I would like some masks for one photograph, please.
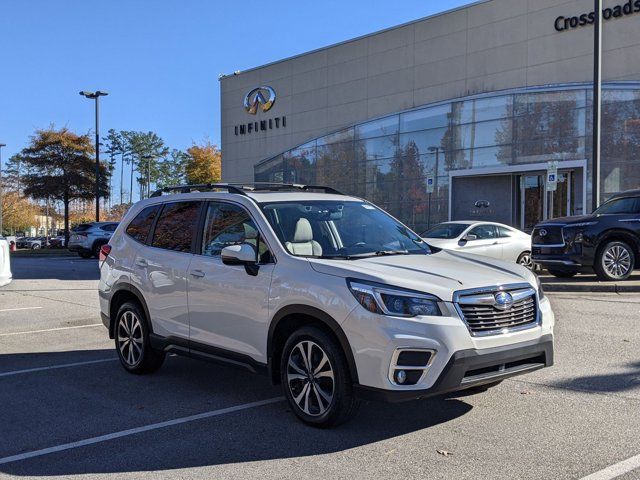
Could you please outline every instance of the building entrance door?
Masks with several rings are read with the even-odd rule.
[[[546,176],[545,172],[529,172],[519,175],[519,214],[518,225],[520,229],[529,233],[539,221],[573,215],[582,208],[575,208],[581,201],[582,196],[580,191],[581,187],[582,168],[573,170],[559,170],[558,175],[558,180],[556,192],[547,191],[545,180]]]

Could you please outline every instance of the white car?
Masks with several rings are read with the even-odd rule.
[[[369,202],[322,187],[291,185],[239,186],[221,184],[202,187],[167,188],[153,196],[132,206],[106,246],[101,246],[99,295],[102,320],[114,342],[122,367],[133,374],[150,373],[160,368],[168,351],[227,364],[268,375],[274,383],[280,383],[292,410],[303,422],[318,426],[333,426],[345,421],[355,412],[361,398],[403,401],[471,388],[486,389],[507,378],[552,365],[554,315],[534,273],[519,265],[448,250],[434,251],[415,233]]]
[[[515,228],[499,223],[475,221],[453,221],[438,224],[428,230],[421,235],[424,240],[433,247],[485,256],[509,262],[515,262],[528,268],[533,268],[531,257],[531,236]]]
[[[12,278],[12,273],[10,267],[10,249],[9,242],[4,237],[0,237],[0,286],[3,286],[11,282]]]

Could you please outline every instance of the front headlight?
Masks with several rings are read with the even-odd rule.
[[[347,280],[348,287],[358,302],[367,310],[374,313],[386,315],[406,317],[425,316],[441,316],[442,314],[438,304],[439,299],[434,296],[387,286],[355,280]]]
[[[540,279],[538,275],[536,275],[536,279],[538,292],[539,299],[541,299],[545,298],[544,290],[543,289]]]

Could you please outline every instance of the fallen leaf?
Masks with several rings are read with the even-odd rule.
[[[630,343],[630,340],[626,339],[623,339],[623,342]]]
[[[442,450],[441,449],[437,450],[437,453],[441,455],[446,457],[449,456],[453,455],[453,453],[446,450]]]

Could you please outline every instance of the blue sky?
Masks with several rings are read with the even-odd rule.
[[[0,15],[0,142],[8,145],[1,151],[4,160],[24,147],[33,131],[53,123],[58,127],[65,126],[77,132],[86,132],[93,128],[93,104],[77,94],[82,89],[107,91],[111,95],[101,100],[101,133],[110,129],[156,131],[170,147],[183,149],[206,138],[219,144],[219,94],[218,75],[257,66],[466,4],[470,0],[397,0],[391,1],[357,0],[306,2],[302,1],[134,0],[112,0],[99,2],[92,0],[3,0]]]

